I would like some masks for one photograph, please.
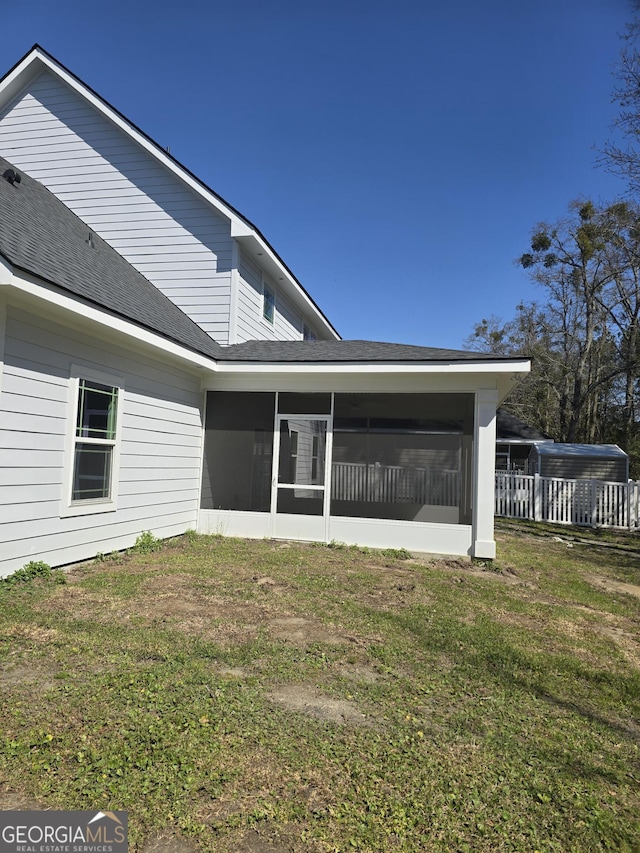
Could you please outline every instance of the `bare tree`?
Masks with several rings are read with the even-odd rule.
[[[632,195],[638,195],[640,190],[640,53],[638,49],[640,34],[640,0],[632,0],[633,19],[626,25],[625,32],[622,36],[623,44],[619,65],[615,73],[617,82],[613,92],[613,101],[619,105],[619,114],[614,123],[614,128],[622,138],[621,142],[607,142],[603,148],[599,162],[609,171],[625,179]]]

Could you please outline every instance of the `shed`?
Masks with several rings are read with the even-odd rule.
[[[600,445],[557,443],[539,443],[532,446],[529,457],[530,471],[542,476],[566,479],[595,479],[611,482],[624,482],[628,480],[629,468],[628,455],[616,445]]]

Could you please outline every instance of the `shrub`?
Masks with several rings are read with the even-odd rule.
[[[145,554],[149,554],[161,548],[162,542],[152,534],[152,532],[147,530],[142,532],[136,539],[134,546],[130,549],[132,553]]]
[[[12,586],[18,583],[25,583],[37,578],[50,578],[52,574],[51,566],[43,561],[31,561],[24,566],[2,580],[2,583],[9,586]]]

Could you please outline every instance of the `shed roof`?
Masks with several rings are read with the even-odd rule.
[[[540,456],[569,458],[569,457],[613,459],[627,458],[627,454],[620,448],[616,445],[612,444],[600,445],[582,444],[560,443],[545,443],[534,445],[534,449]]]

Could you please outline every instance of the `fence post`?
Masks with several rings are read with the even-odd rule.
[[[599,522],[598,513],[598,481],[591,479],[589,491],[590,497],[590,509],[591,527],[596,528]]]
[[[533,498],[534,509],[533,518],[534,521],[540,521],[542,518],[542,505],[541,482],[541,478],[538,472],[534,474],[533,487],[534,491]]]

